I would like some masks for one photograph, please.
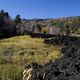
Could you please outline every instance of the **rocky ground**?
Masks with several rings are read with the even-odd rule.
[[[57,44],[63,43],[65,45],[61,50],[63,54],[64,55],[60,58],[54,61],[55,62],[52,61],[44,65],[41,71],[41,74],[44,75],[45,74],[44,80],[80,80],[80,37],[64,37],[60,38],[59,40],[59,38],[53,41],[57,41]],[[49,44],[51,40],[49,40],[48,42]],[[45,42],[47,42],[46,40]]]

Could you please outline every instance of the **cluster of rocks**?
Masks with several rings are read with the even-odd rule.
[[[72,45],[72,43],[76,41],[78,38],[79,37],[69,36],[63,36],[57,35],[59,36],[54,36],[54,38],[50,39],[45,39],[44,42],[46,44],[54,44],[61,45],[59,44],[63,45],[61,44],[68,46]]]
[[[61,50],[63,54],[64,55],[60,58],[54,61],[55,62],[52,61],[44,65],[41,71],[41,74],[44,75],[45,73],[44,80],[80,80],[80,37],[65,37],[63,38],[64,37],[60,38],[59,40],[59,38],[53,41],[57,41],[57,44],[62,43],[64,43],[64,45],[67,45],[61,49]],[[49,40],[48,42],[50,42]]]

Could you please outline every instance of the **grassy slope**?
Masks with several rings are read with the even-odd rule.
[[[11,80],[15,80],[15,77],[18,78],[22,77],[20,76],[22,72],[23,68],[22,68],[25,63],[27,62],[31,63],[30,62],[34,61],[40,64],[43,64],[49,61],[49,60],[58,58],[60,56],[60,52],[58,48],[55,46],[50,46],[43,43],[43,39],[40,39],[32,38],[28,36],[19,36],[11,38],[8,39],[0,40],[0,65],[1,63],[0,68],[0,73],[3,73],[1,74],[0,74],[1,76],[5,75],[6,75],[6,77],[2,79],[3,78],[1,77],[0,78],[3,80],[7,79],[8,80],[7,77],[8,79],[10,75],[13,76],[9,79]],[[12,72],[9,71],[13,70],[12,71]],[[5,73],[6,72],[8,73]],[[14,79],[11,79],[12,78]]]

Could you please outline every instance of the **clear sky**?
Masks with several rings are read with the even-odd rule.
[[[33,18],[56,18],[70,16],[80,16],[80,0],[0,0],[0,9],[2,9],[9,12],[12,18],[13,18],[18,14],[20,14],[22,18],[32,19]]]

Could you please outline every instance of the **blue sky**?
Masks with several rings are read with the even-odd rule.
[[[18,14],[22,15],[21,16],[21,18],[33,19],[34,18],[56,18],[70,16],[80,16],[80,0],[0,0],[0,9],[2,9],[9,12],[12,18],[13,18]]]

